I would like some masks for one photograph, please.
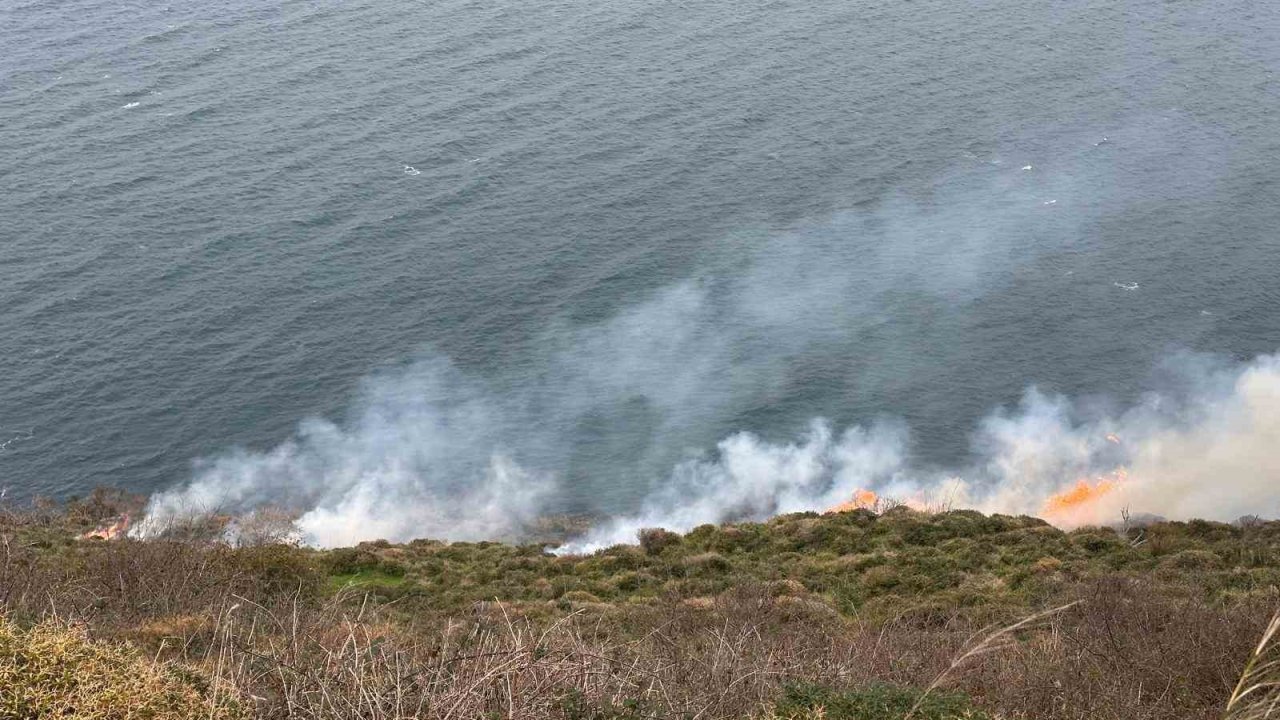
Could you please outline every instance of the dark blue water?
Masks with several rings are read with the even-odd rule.
[[[1053,392],[1126,400],[1151,387],[1160,359],[1183,348],[1245,359],[1280,347],[1280,7],[1250,2],[853,2],[773,0],[495,3],[479,1],[109,3],[0,0],[0,482],[18,494],[80,492],[101,483],[147,492],[188,480],[194,459],[278,446],[309,415],[345,422],[361,414],[360,381],[416,362],[452,364],[427,386],[395,379],[377,387],[446,407],[479,395],[503,417],[484,440],[561,479],[588,503],[596,492],[624,503],[680,458],[739,429],[788,438],[815,415],[855,424],[886,414],[906,420],[923,460],[946,465],[965,455],[976,420],[1036,384]]]

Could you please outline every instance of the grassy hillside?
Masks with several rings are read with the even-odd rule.
[[[639,604],[665,598],[695,599],[712,597],[746,583],[770,583],[788,594],[807,593],[846,616],[885,619],[906,611],[948,613],[961,609],[986,609],[985,616],[1036,607],[1050,602],[1085,579],[1130,578],[1156,584],[1162,594],[1220,603],[1270,596],[1280,584],[1280,523],[1257,523],[1244,527],[1200,521],[1155,524],[1126,533],[1092,527],[1065,533],[1033,517],[984,516],[969,510],[927,515],[899,507],[880,517],[864,509],[825,517],[810,513],[781,516],[768,522],[699,527],[683,536],[659,530],[644,532],[639,546],[617,546],[586,557],[553,557],[538,546],[420,541],[399,545],[376,542],[323,554],[319,560],[333,582],[361,584],[384,597],[405,599],[427,608],[458,611],[477,601],[499,599],[530,611],[553,606],[560,611],[577,603]]]
[[[43,708],[81,703],[64,717],[403,717],[694,718],[1218,718],[1280,597],[1280,522],[1158,523],[1122,530],[1095,528],[1063,532],[1035,519],[957,511],[928,515],[900,507],[879,516],[863,509],[834,515],[794,514],[763,522],[702,527],[685,535],[645,530],[636,546],[617,546],[589,556],[556,557],[539,545],[421,541],[319,551],[277,543],[232,547],[199,527],[158,540],[84,541],[75,537],[130,502],[102,492],[87,501],[0,514],[0,697],[28,698],[0,713],[5,717],[47,717]],[[104,693],[170,698],[152,714],[89,714]],[[25,672],[50,647],[62,648],[64,672]],[[67,683],[70,677],[135,666],[120,683]]]

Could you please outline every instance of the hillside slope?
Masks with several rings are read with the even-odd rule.
[[[7,623],[0,649],[0,684],[31,675],[2,672],[31,650],[23,645],[64,634],[66,643],[96,642],[146,661],[194,710],[268,718],[534,717],[565,718],[724,717],[1218,718],[1280,595],[1280,522],[1160,522],[1124,530],[1088,528],[1066,533],[1030,517],[986,516],[968,510],[926,514],[907,509],[779,516],[767,522],[698,527],[687,535],[645,530],[638,545],[613,547],[588,556],[555,556],[542,545],[419,541],[320,551],[283,544],[233,546],[192,528],[154,540],[76,540],[77,536],[121,508],[102,495],[90,501],[0,515],[0,605]],[[62,685],[24,687],[24,698],[58,694]]]

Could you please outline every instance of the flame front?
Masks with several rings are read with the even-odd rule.
[[[1115,502],[1109,502],[1128,479],[1128,470],[1122,466],[1112,471],[1093,478],[1083,477],[1064,489],[1047,497],[1043,502],[1039,514],[1054,525],[1066,528],[1107,522],[1111,514],[1116,511]],[[849,499],[826,509],[824,514],[830,514],[860,510],[870,510],[880,513],[889,508],[901,505],[917,510],[930,512],[930,504],[918,492],[917,497],[899,501],[895,498],[883,499],[873,491],[861,488],[854,491]]]
[[[876,493],[870,490],[864,489],[859,489],[854,491],[853,495],[850,500],[838,504],[826,510],[826,514],[845,512],[861,509],[873,509],[877,506],[879,499]]]
[[[1114,483],[1104,478],[1100,478],[1095,483],[1085,479],[1081,479],[1071,488],[1051,496],[1047,500],[1044,507],[1044,514],[1053,516],[1091,504],[1099,498],[1111,492],[1114,488]]]
[[[130,514],[125,514],[108,522],[103,523],[93,530],[79,535],[77,539],[84,540],[96,539],[101,540],[116,540],[126,537],[130,524]]]
[[[1102,512],[1100,500],[1111,495],[1127,478],[1127,469],[1119,468],[1112,472],[1092,480],[1081,478],[1072,487],[1050,496],[1043,506],[1042,513],[1046,519],[1058,525],[1081,525],[1100,521]]]

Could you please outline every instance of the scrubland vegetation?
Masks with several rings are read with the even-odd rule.
[[[75,537],[134,501],[102,491],[85,501],[7,510],[0,520],[0,718],[551,718],[581,720],[658,718],[857,719],[1031,718],[1062,719],[1223,718],[1233,692],[1244,695],[1231,717],[1259,717],[1271,692],[1268,648],[1250,660],[1280,599],[1280,522],[1159,522],[1140,527],[1058,530],[1035,518],[908,510],[785,515],[766,522],[700,527],[685,535],[645,530],[636,546],[617,546],[589,556],[556,557],[539,544],[409,542],[320,551],[277,542],[272,532],[243,534],[235,547],[221,540],[215,524],[192,524],[151,540],[77,541]]]

